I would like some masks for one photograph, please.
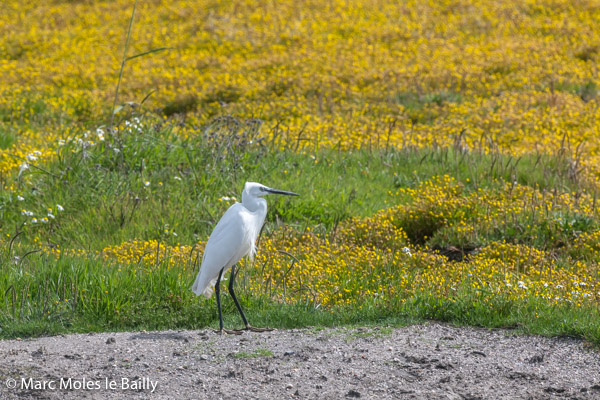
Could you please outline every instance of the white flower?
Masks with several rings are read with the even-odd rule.
[[[181,177],[177,176],[174,176],[174,179],[180,181],[182,181]]]
[[[150,182],[149,181],[145,181],[144,184],[145,187],[149,187],[150,186]]]
[[[31,222],[35,224],[36,223],[38,222],[37,218],[32,218]]]
[[[29,165],[26,163],[22,163],[19,168],[19,171],[18,176],[20,176],[25,170],[29,169]]]
[[[49,219],[45,217],[41,219],[41,222],[44,223],[48,223],[49,220],[47,220]]]
[[[518,288],[524,289],[527,290],[528,288],[524,283],[523,281],[518,281]]]
[[[21,196],[19,194],[17,197],[17,200],[22,201],[26,200]]]
[[[64,146],[66,143],[64,139],[59,139],[58,141],[58,145],[60,146]]]
[[[99,140],[102,141],[104,141],[104,130],[100,128],[97,128],[96,132]]]
[[[51,212],[47,212],[49,213],[47,214],[49,218],[54,219],[55,219],[55,217]]]
[[[64,208],[59,204],[56,205],[58,211],[64,211]]]
[[[28,154],[26,157],[29,162],[37,160],[37,156],[36,156],[33,154]]]

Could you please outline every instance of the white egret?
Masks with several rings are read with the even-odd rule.
[[[267,203],[263,196],[270,194],[276,194],[298,196],[296,193],[270,188],[256,182],[246,182],[242,194],[242,202],[233,204],[225,213],[216,225],[207,242],[203,256],[202,263],[192,289],[197,296],[202,294],[207,298],[211,297],[214,285],[216,295],[220,326],[218,333],[240,333],[240,331],[228,331],[223,329],[223,320],[222,316],[219,285],[224,273],[231,267],[230,281],[228,289],[245,325],[245,329],[258,332],[268,330],[253,327],[249,324],[237,299],[234,292],[235,266],[239,260],[246,256],[253,257],[256,251],[255,243],[264,223],[267,212]]]

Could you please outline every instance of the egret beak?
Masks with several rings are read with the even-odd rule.
[[[276,194],[292,196],[299,196],[299,194],[292,192],[275,189],[269,188],[265,188],[265,192],[266,191],[271,194]]]

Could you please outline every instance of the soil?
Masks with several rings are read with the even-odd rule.
[[[452,327],[444,324],[433,323],[402,328],[315,329],[288,330],[220,336],[210,330],[196,331],[133,332],[67,335],[24,340],[0,340],[0,399],[232,399],[567,399],[600,399],[600,357],[599,352],[580,340],[531,336],[515,336],[511,331]]]

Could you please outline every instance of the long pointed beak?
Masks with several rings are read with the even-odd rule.
[[[269,193],[274,194],[286,195],[291,196],[299,196],[299,194],[292,192],[269,188],[264,189]]]

